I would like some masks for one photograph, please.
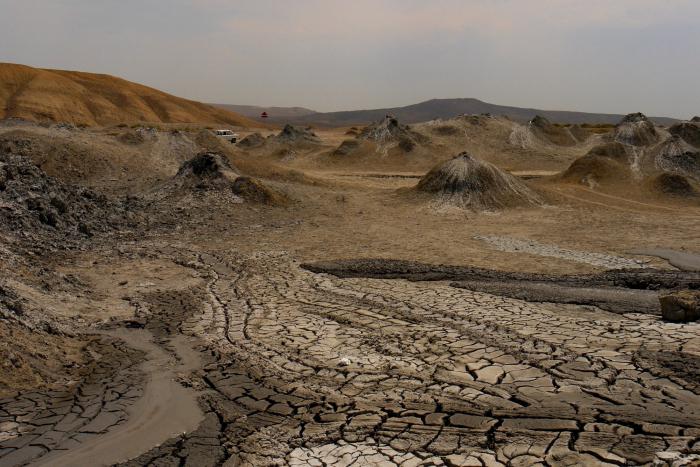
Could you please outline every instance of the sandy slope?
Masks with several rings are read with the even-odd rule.
[[[236,113],[174,96],[155,89],[112,76],[74,71],[40,69],[16,64],[0,63],[0,118],[16,117],[36,121],[46,120],[91,125],[105,125],[138,122],[167,123],[214,123],[247,127],[260,125]]]

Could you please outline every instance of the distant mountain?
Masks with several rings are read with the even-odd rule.
[[[152,88],[109,75],[72,71],[42,69],[16,64],[0,63],[0,119],[15,117],[35,121],[51,121],[90,125],[109,125],[123,123],[196,123],[217,124],[247,127],[260,124],[233,112],[201,103],[177,97]]]
[[[219,104],[209,104],[211,105],[235,112],[249,118],[259,118],[262,112],[267,112],[273,119],[296,118],[316,114],[318,113],[313,110],[301,107],[267,107],[247,105]]]
[[[357,125],[364,125],[381,119],[388,114],[395,115],[402,123],[416,123],[440,118],[444,119],[463,114],[475,114],[488,113],[498,116],[503,115],[520,122],[527,122],[536,115],[540,115],[556,123],[606,123],[613,124],[618,123],[624,116],[620,114],[592,113],[569,111],[556,111],[498,105],[485,102],[472,98],[458,98],[454,99],[434,99],[412,105],[401,107],[351,111],[327,112],[314,112],[307,109],[302,109],[307,114],[291,112],[287,113],[281,108],[277,111],[272,111],[273,108],[261,108],[253,107],[260,111],[265,110],[270,114],[270,123],[290,123],[334,127]],[[663,117],[650,117],[655,123],[665,125],[673,124],[679,120]]]

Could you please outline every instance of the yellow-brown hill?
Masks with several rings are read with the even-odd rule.
[[[0,63],[0,119],[13,117],[36,121],[66,122],[93,126],[143,122],[152,123],[195,123],[222,124],[245,127],[264,126],[233,112],[174,96],[152,88],[109,75],[72,71],[42,69],[16,64]]]

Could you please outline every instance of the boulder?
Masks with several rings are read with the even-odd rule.
[[[700,291],[682,290],[659,296],[661,307],[662,316],[665,321],[676,322],[692,322],[700,320]]]

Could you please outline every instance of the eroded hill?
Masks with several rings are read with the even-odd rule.
[[[138,122],[161,123],[201,123],[222,124],[247,127],[260,125],[234,112],[174,96],[152,88],[109,75],[72,71],[41,69],[17,64],[0,63],[0,118],[18,118],[34,121],[50,121],[89,125],[106,125]]]

